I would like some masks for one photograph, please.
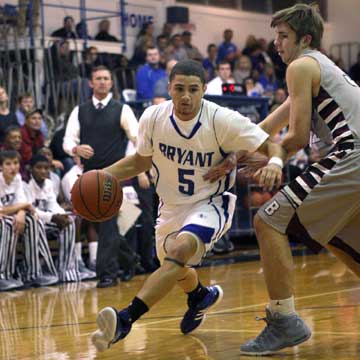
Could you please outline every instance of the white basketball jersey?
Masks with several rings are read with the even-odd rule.
[[[8,206],[15,205],[21,203],[28,203],[24,190],[22,180],[20,174],[16,175],[10,184],[6,183],[2,172],[0,172],[0,206]]]
[[[54,190],[53,184],[50,179],[46,179],[42,187],[39,186],[33,178],[29,182],[25,188],[27,196],[29,200],[33,205],[37,211],[44,212],[49,212],[49,220],[53,214],[64,214],[65,210],[58,204]]]
[[[207,173],[209,169],[223,160],[227,153],[242,150],[254,151],[268,138],[268,134],[248,119],[237,112],[221,107],[214,103],[202,99],[201,109],[194,119],[187,121],[181,121],[175,117],[173,104],[171,100],[158,105],[149,107],[141,117],[139,133],[137,144],[137,152],[142,156],[152,156],[153,168],[157,193],[165,204],[189,204],[219,195],[231,188],[234,184],[235,178],[235,171],[214,184],[203,180],[203,176]]]

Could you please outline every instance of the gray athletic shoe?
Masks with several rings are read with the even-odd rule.
[[[278,313],[272,314],[268,308],[266,310],[266,318],[259,318],[256,320],[265,320],[267,325],[259,335],[255,339],[251,340],[240,346],[240,353],[246,355],[252,355],[256,356],[272,354],[284,348],[301,344],[311,337],[311,331],[302,319],[297,314],[289,315],[285,315]]]
[[[96,278],[96,273],[87,268],[83,260],[82,259],[78,261],[78,262],[80,277],[81,281],[86,280],[91,280]]]
[[[6,279],[0,279],[0,291],[7,291],[11,290],[20,289],[24,286],[24,284],[21,280],[17,280],[12,278],[10,279],[4,280]]]

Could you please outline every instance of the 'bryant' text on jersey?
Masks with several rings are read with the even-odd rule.
[[[180,148],[164,144],[165,143],[159,143],[159,149],[163,156],[170,160],[182,165],[197,166],[203,167],[208,166],[208,167],[212,166],[213,156],[214,152],[208,152],[204,153],[198,152],[195,153],[191,150],[184,150]]]

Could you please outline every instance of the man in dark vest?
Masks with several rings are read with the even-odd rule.
[[[85,172],[90,170],[104,168],[124,157],[128,141],[129,140],[135,144],[138,131],[138,123],[132,110],[128,105],[123,105],[112,98],[111,88],[113,84],[111,72],[105,66],[98,66],[92,70],[90,85],[93,90],[93,97],[85,103],[75,107],[70,115],[63,143],[64,150],[71,155],[80,155]],[[133,275],[136,255],[127,244],[125,238],[120,235],[117,224],[117,215],[110,220],[96,224],[99,238],[97,255],[96,270],[99,279],[97,287],[109,287],[117,284],[117,276],[120,264],[125,270],[122,280],[128,281]],[[145,173],[138,180],[149,187],[149,181]]]

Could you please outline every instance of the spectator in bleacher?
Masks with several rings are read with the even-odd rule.
[[[350,67],[349,74],[353,81],[354,80],[359,86],[360,84],[360,51],[357,56],[357,62]]]
[[[245,46],[241,52],[242,54],[250,57],[256,46],[257,47],[259,45],[257,40],[255,36],[251,34],[249,35],[248,35],[245,41]]]
[[[252,64],[250,58],[246,55],[240,55],[236,61],[233,73],[233,77],[234,77],[236,83],[241,84],[243,84],[245,79],[251,76],[252,66]]]
[[[33,109],[27,113],[26,116],[25,124],[21,127],[22,141],[20,152],[23,161],[26,166],[39,149],[44,146],[44,138],[40,130],[41,126],[42,118],[42,109]]]
[[[192,39],[192,33],[189,31],[184,31],[182,34],[182,38],[183,46],[186,51],[188,58],[197,61],[202,62],[203,58],[203,57],[198,48],[191,43]]]
[[[155,45],[154,32],[154,24],[150,22],[145,22],[137,35],[135,44],[135,48],[144,48],[144,45],[150,43],[154,46]]]
[[[262,55],[264,59],[266,64],[269,63],[273,64],[272,63],[272,61],[270,57],[267,52],[268,48],[268,42],[263,38],[259,38],[258,41],[259,46],[261,51],[261,55]]]
[[[223,95],[222,84],[226,83],[228,84],[235,83],[235,81],[233,77],[232,76],[231,65],[229,61],[221,61],[217,66],[217,70],[218,76],[216,77],[207,84],[207,88],[205,92],[205,94],[210,95]]]
[[[263,91],[262,86],[256,86],[260,84],[256,83],[253,77],[249,77],[245,79],[244,78],[244,83],[246,94],[247,96],[252,97],[257,97],[262,95]]]
[[[71,57],[70,45],[68,40],[63,40],[56,44],[56,50],[54,54],[53,62],[54,66],[54,73],[57,80],[62,81],[69,81],[77,78],[79,74],[79,70],[73,63]]]
[[[99,30],[96,36],[95,35],[95,40],[104,41],[115,42],[119,41],[117,38],[109,33],[110,29],[110,21],[106,19],[99,21],[98,30]]]
[[[87,48],[86,49],[83,54],[83,63],[80,64],[80,72],[82,76],[88,79],[90,79],[93,68],[100,65],[100,62],[98,56],[98,50],[95,46],[91,46]]]
[[[16,151],[20,154],[20,150],[22,142],[22,136],[20,127],[17,125],[11,125],[6,129],[5,133],[4,144],[0,148],[1,151],[5,150],[9,150]],[[21,157],[20,155],[19,159],[20,167],[19,172],[23,181],[27,181],[29,178],[29,174]]]
[[[21,94],[18,96],[18,105],[17,109],[15,113],[17,118],[17,121],[20,126],[23,126],[25,123],[25,114],[29,111],[34,108],[34,102],[32,94],[30,92],[26,92]],[[40,129],[45,139],[47,138],[48,132],[47,126],[44,120],[43,120],[41,124],[41,129]]]
[[[115,71],[116,77],[118,81],[118,85],[119,89],[135,89],[135,70],[130,64],[128,59],[125,55],[121,54],[119,55],[118,56],[118,63],[119,65]]]
[[[147,49],[155,46],[155,41],[153,36],[154,26],[152,23],[144,23],[140,31],[137,36],[133,56],[130,62],[133,67],[137,67],[146,63],[146,57]]]
[[[169,83],[169,76],[172,69],[177,62],[176,60],[169,60],[166,65],[166,72],[167,76],[162,78],[157,81],[155,85],[154,92],[153,104],[158,104],[165,101],[169,99],[168,87]]]
[[[183,46],[183,43],[182,38],[180,34],[176,34],[171,37],[169,46],[167,47],[166,52],[167,56],[167,60],[173,59],[178,61],[187,60],[188,56],[186,51]]]
[[[51,36],[55,37],[66,38],[64,39],[70,38],[74,39],[77,37],[74,31],[74,20],[72,16],[65,16],[63,20],[63,27],[56,30],[51,34]]]
[[[168,40],[166,36],[162,34],[160,34],[156,39],[156,45],[159,51],[160,57],[160,62],[165,68],[166,64],[166,49],[168,45]]]
[[[214,78],[216,73],[216,67],[217,49],[216,45],[212,43],[208,45],[207,50],[208,57],[203,60],[202,63],[206,73],[206,82],[208,82]]]
[[[275,91],[270,111],[271,112],[272,112],[276,110],[282,103],[284,103],[287,97],[287,94],[285,89],[283,88],[279,88]]]
[[[154,96],[154,88],[157,81],[162,78],[166,77],[166,71],[160,67],[160,62],[159,64],[160,57],[158,49],[153,47],[147,49],[146,56],[146,64],[142,66],[137,70],[136,77],[137,100],[152,99]]]
[[[54,159],[61,161],[64,167],[64,173],[65,173],[71,169],[74,164],[74,161],[72,157],[71,157],[64,151],[63,146],[63,140],[65,133],[66,124],[64,124],[64,125],[57,129],[53,135],[49,147],[51,149]]]
[[[235,62],[237,54],[237,49],[236,45],[232,42],[233,34],[233,30],[231,29],[226,29],[223,34],[224,41],[218,46],[217,64],[218,64],[222,61],[227,61],[231,64],[231,68],[233,69]]]
[[[259,81],[262,86],[264,90],[264,95],[267,96],[272,97],[275,91],[278,89],[279,85],[277,79],[275,75],[274,68],[272,64],[273,63],[266,63],[264,73],[259,76]]]
[[[76,25],[76,27],[75,28],[77,37],[83,39],[87,39],[89,40],[93,38],[88,34],[88,30],[86,21],[82,20]]]
[[[250,58],[252,63],[252,68],[255,69],[261,74],[263,73],[265,67],[266,61],[262,53],[262,50],[260,45],[257,41],[250,50],[251,51],[247,54]]]
[[[173,24],[165,23],[164,22],[161,34],[162,35],[166,37],[168,45],[170,42],[170,41],[172,34],[174,26]]]
[[[2,145],[4,140],[6,128],[12,125],[17,125],[17,119],[15,113],[11,112],[9,108],[8,95],[5,89],[6,88],[0,87],[0,145]]]

